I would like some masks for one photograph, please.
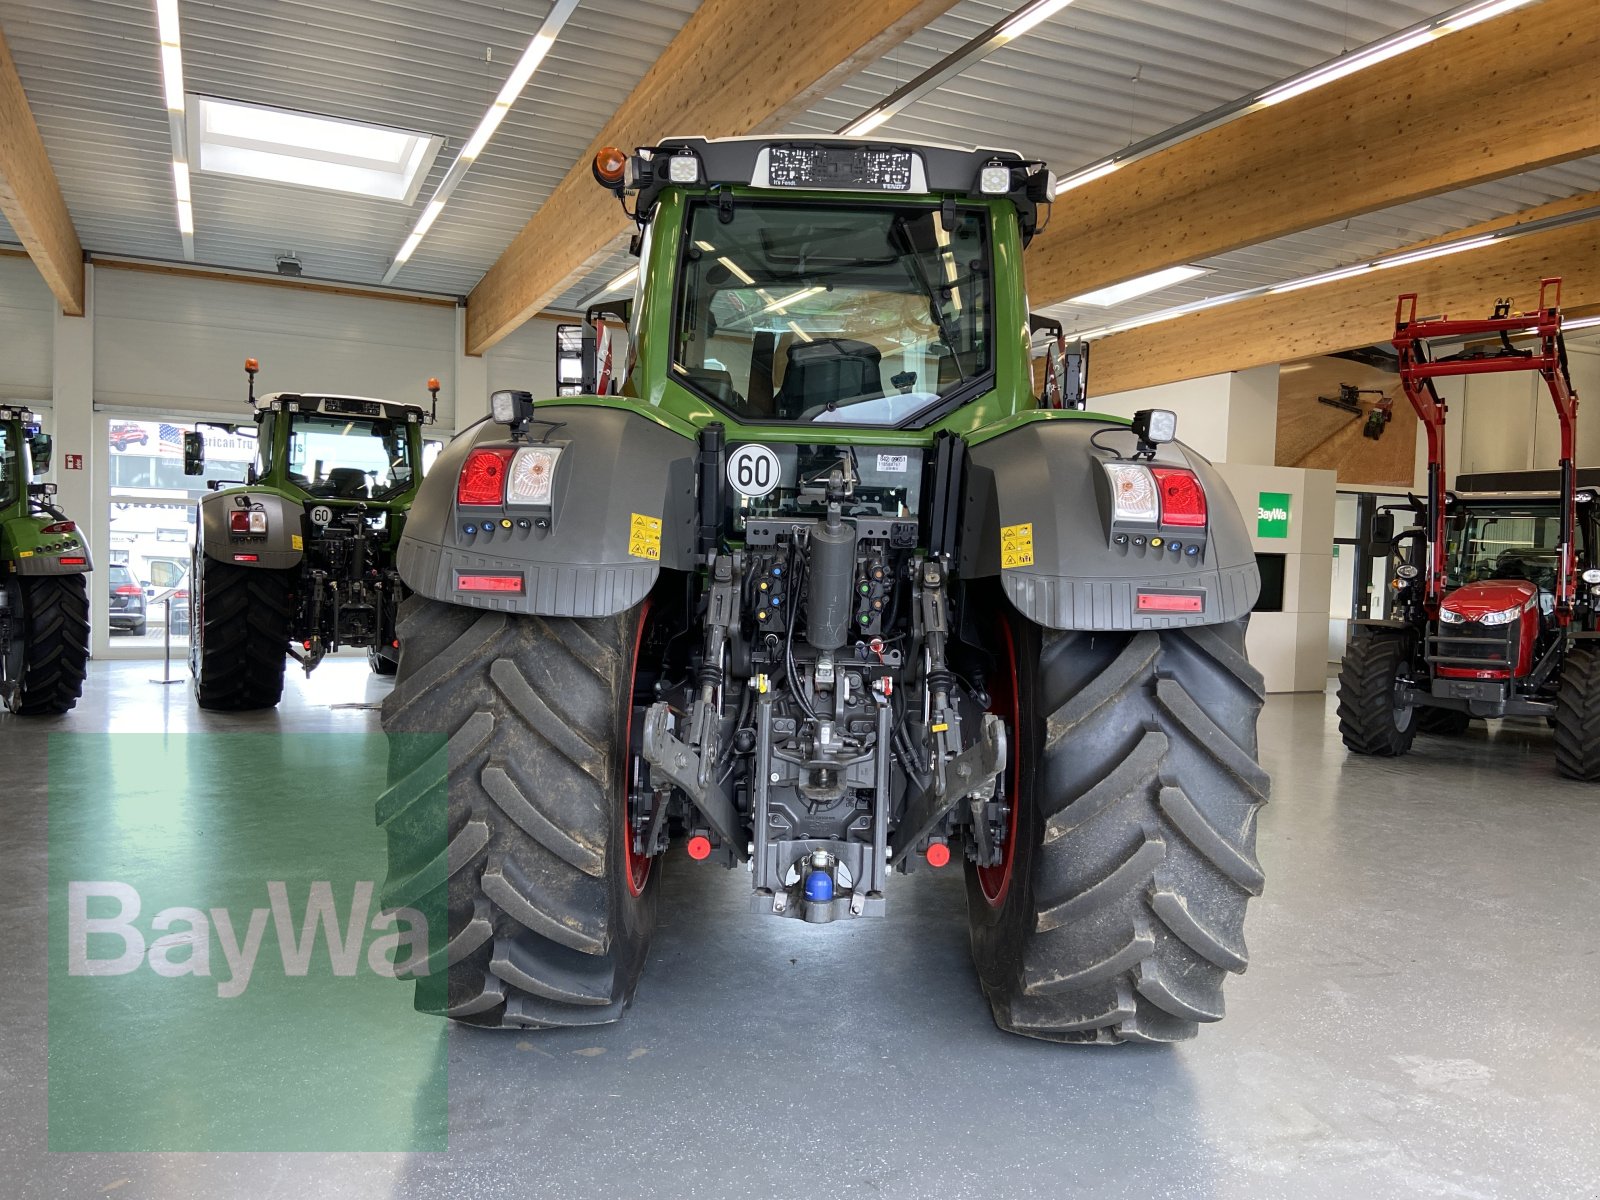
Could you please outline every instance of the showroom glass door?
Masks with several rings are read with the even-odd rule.
[[[253,427],[200,426],[207,442],[205,474],[196,477],[183,474],[182,435],[198,427],[192,418],[185,422],[152,418],[112,416],[108,421],[109,455],[109,518],[105,572],[95,571],[96,585],[108,589],[110,651],[160,657],[170,635],[174,660],[180,664],[186,660],[190,613],[189,579],[198,500],[206,494],[208,482],[243,483],[257,447]]]

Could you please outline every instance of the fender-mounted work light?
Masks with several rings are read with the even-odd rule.
[[[1132,428],[1141,441],[1153,445],[1158,445],[1173,441],[1176,435],[1177,416],[1172,410],[1153,409],[1137,410],[1132,419]]]
[[[534,409],[533,398],[531,392],[515,390],[501,390],[491,394],[491,417],[497,423],[514,427],[520,425],[532,417]]]

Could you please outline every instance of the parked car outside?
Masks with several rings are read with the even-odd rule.
[[[127,630],[136,636],[143,635],[147,628],[146,598],[143,588],[134,577],[130,568],[124,564],[112,564],[108,569],[110,596],[110,628]]]

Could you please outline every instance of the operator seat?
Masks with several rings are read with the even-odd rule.
[[[792,420],[833,403],[882,397],[881,352],[871,344],[843,338],[794,343],[787,349],[787,364],[781,387],[775,398],[777,411],[781,419]]]
[[[357,468],[333,468],[328,471],[327,481],[335,498],[368,499],[367,473]]]

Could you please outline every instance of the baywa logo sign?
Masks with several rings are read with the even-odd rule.
[[[1257,536],[1263,538],[1288,538],[1289,532],[1291,493],[1259,492],[1257,523]]]
[[[444,738],[226,733],[178,735],[53,735],[49,741],[48,1142],[51,1151],[422,1151],[447,1149],[445,1023],[415,1010],[442,1011],[445,1001],[446,885],[446,798]],[[383,831],[373,817],[380,801],[418,828],[436,830],[417,862],[390,872]]]
[[[120,977],[146,966],[159,978],[212,977],[215,957],[225,960],[227,973],[215,986],[218,999],[236,999],[245,993],[255,972],[270,915],[284,977],[308,978],[320,930],[325,934],[327,966],[333,977],[353,978],[362,962],[373,975],[390,979],[428,974],[428,923],[421,911],[407,907],[372,914],[373,882],[355,883],[342,921],[330,881],[312,882],[301,917],[297,923],[285,881],[267,882],[268,907],[255,908],[237,925],[229,908],[180,905],[162,909],[151,918],[148,935],[135,924],[144,906],[136,887],[119,881],[73,881],[68,884],[68,972],[69,976]],[[99,958],[90,954],[91,937],[111,939],[120,947],[114,955]],[[114,901],[118,910],[110,916],[89,916],[93,900]],[[363,957],[363,941],[368,931],[382,935],[372,938]],[[213,955],[213,939],[220,955]]]

